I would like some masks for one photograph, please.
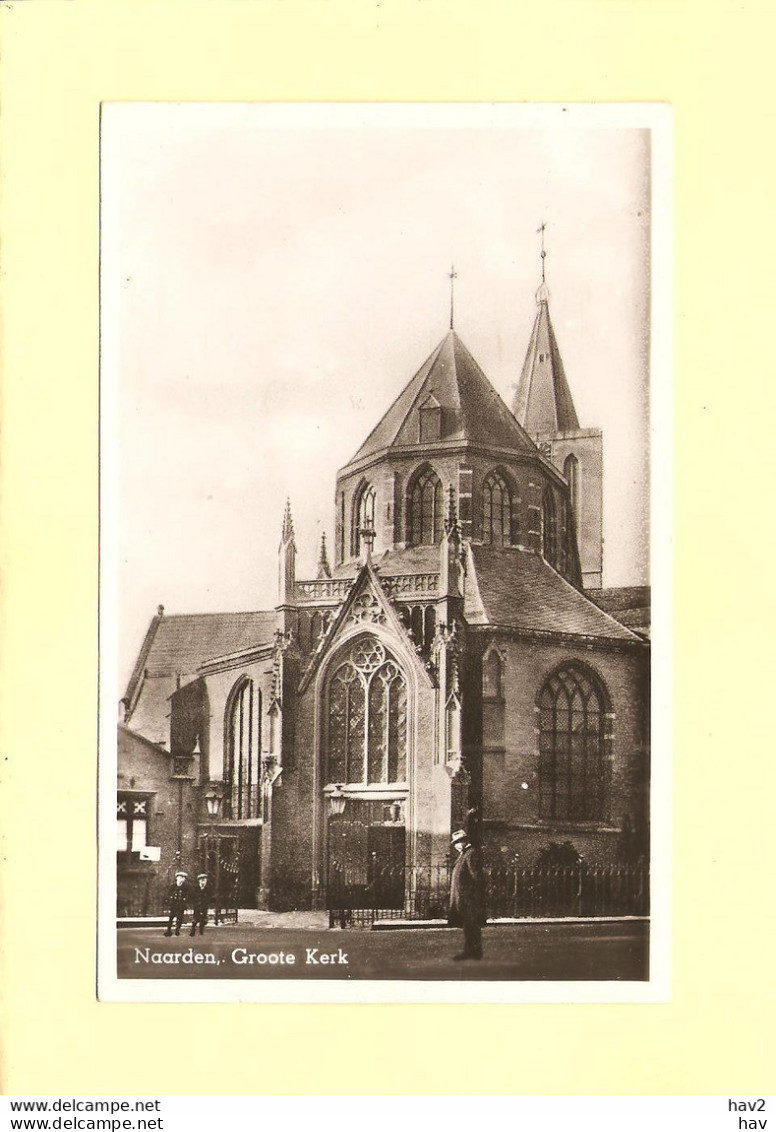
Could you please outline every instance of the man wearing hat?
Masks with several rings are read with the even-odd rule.
[[[465,829],[459,829],[452,834],[452,845],[459,855],[452,872],[448,921],[450,925],[463,927],[464,945],[463,951],[454,956],[455,960],[482,959],[482,928],[486,922],[485,887],[482,862],[480,850],[473,845]]]
[[[189,935],[194,936],[198,926],[200,934],[204,933],[204,928],[207,922],[210,899],[210,892],[207,873],[200,873],[197,877],[197,882],[192,896],[193,910],[193,919]]]
[[[179,935],[188,900],[187,873],[183,870],[176,870],[173,884],[168,894],[169,910],[169,919],[165,936],[171,936],[173,926],[175,922],[175,934]]]

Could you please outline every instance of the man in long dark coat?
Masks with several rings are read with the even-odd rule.
[[[169,913],[169,918],[166,932],[164,933],[167,937],[172,935],[173,924],[175,923],[175,934],[179,936],[188,901],[188,894],[187,873],[181,869],[175,872],[175,879],[168,893]]]
[[[193,891],[192,901],[193,907],[193,919],[189,935],[195,935],[198,926],[200,934],[203,934],[207,920],[211,894],[207,873],[202,873],[197,876],[196,886]]]
[[[481,852],[470,840],[465,830],[457,830],[452,837],[453,848],[460,854],[454,866],[451,879],[450,904],[448,921],[450,925],[463,927],[464,947],[462,952],[454,956],[454,960],[482,959],[482,928],[486,922],[485,886]]]

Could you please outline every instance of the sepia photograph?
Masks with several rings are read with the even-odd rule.
[[[640,1000],[656,979],[653,917],[667,906],[667,729],[652,750],[660,675],[651,664],[651,595],[670,562],[650,484],[668,436],[654,407],[669,394],[654,300],[671,259],[663,217],[672,188],[654,162],[668,128],[644,106],[576,107],[104,103],[101,118],[101,183],[99,948],[101,998],[239,1000],[272,992],[276,1000],[332,1000],[351,983],[377,1001],[436,999]],[[670,648],[670,626],[656,615],[654,637],[661,656]]]

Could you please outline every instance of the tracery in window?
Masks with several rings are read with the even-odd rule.
[[[573,453],[569,454],[564,462],[564,475],[569,485],[569,495],[575,523],[578,523],[579,515],[579,462],[577,457]]]
[[[375,637],[361,637],[350,649],[346,659],[332,673],[328,688],[328,729],[326,782],[359,785],[402,782],[406,779],[407,709],[406,683],[399,666]]]
[[[482,535],[484,543],[502,547],[513,545],[516,541],[516,533],[513,529],[513,504],[512,493],[504,476],[497,471],[493,471],[486,477],[483,486],[482,523]]]
[[[352,551],[354,558],[360,554],[361,546],[361,533],[363,529],[375,529],[376,494],[374,488],[368,483],[362,486],[357,496],[354,509],[354,516],[352,538]]]
[[[605,815],[606,791],[607,693],[600,681],[590,670],[575,662],[560,668],[548,678],[539,695],[539,813],[541,817],[577,820],[601,820]]]
[[[259,746],[261,711],[261,693],[256,694],[252,680],[245,679],[234,689],[227,706],[226,733],[225,792],[227,816],[233,819],[253,818],[259,816]]]
[[[441,541],[443,530],[443,506],[441,481],[432,468],[425,468],[415,479],[408,496],[408,508],[407,541],[409,545],[435,544]]]
[[[482,685],[483,799],[485,820],[503,820],[506,816],[505,765],[505,708],[504,685],[504,662],[497,648],[491,647],[483,658]]]
[[[542,543],[544,559],[556,566],[558,549],[557,542],[557,519],[554,495],[551,488],[547,487],[544,492],[542,504]]]

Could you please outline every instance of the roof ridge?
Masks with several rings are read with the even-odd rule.
[[[188,618],[242,616],[260,614],[274,614],[278,611],[274,609],[218,611],[208,611],[187,613],[169,614],[165,613],[163,617],[159,618],[159,622]]]

